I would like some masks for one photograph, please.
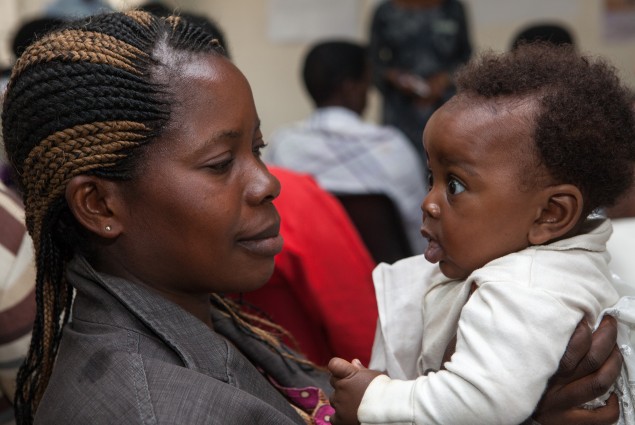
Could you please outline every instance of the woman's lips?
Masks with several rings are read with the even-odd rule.
[[[264,257],[272,257],[281,252],[283,245],[283,239],[281,235],[277,234],[277,235],[269,237],[254,239],[240,240],[238,244],[253,254]]]
[[[443,249],[437,241],[433,240],[429,240],[427,247],[424,253],[426,260],[433,264],[438,262],[442,259],[443,253]]]

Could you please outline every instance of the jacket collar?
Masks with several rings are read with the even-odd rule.
[[[178,355],[187,368],[199,371],[225,382],[230,381],[224,362],[218,362],[219,358],[228,358],[228,343],[223,337],[212,331],[198,319],[184,310],[179,306],[166,299],[149,287],[130,282],[124,279],[100,273],[94,270],[84,257],[76,256],[68,266],[68,278],[77,291],[77,297],[74,308],[73,314],[91,321],[110,324],[143,333],[160,339]],[[93,302],[85,303],[76,301],[87,298]]]

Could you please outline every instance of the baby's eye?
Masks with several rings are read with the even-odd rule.
[[[451,178],[448,182],[448,193],[452,195],[456,195],[465,191],[465,186],[455,178]]]

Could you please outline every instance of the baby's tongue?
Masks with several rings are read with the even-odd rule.
[[[442,258],[443,251],[440,245],[435,241],[430,240],[424,254],[426,260],[433,264],[439,262]]]

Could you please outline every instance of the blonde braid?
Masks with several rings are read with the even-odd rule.
[[[148,130],[144,124],[126,121],[100,122],[79,125],[56,133],[46,138],[30,152],[25,162],[24,179],[27,183],[25,189],[25,211],[27,226],[34,228],[32,234],[35,244],[36,254],[39,249],[38,243],[44,216],[52,203],[64,192],[66,185],[71,178],[97,168],[112,167],[125,156],[122,151],[135,147],[146,137],[142,134]]]
[[[216,294],[212,294],[212,299],[222,308],[224,313],[233,319],[240,328],[253,336],[263,342],[282,356],[291,360],[297,363],[319,369],[319,367],[312,362],[296,355],[289,354],[282,346],[280,336],[284,336],[288,338],[297,346],[297,342],[287,330],[280,326],[264,318],[246,312],[238,305],[234,301]],[[276,330],[277,335],[262,328],[253,324],[255,324]]]
[[[123,69],[135,74],[140,74],[139,70],[134,67],[133,60],[147,57],[147,54],[131,45],[106,34],[94,32],[68,29],[48,35],[28,47],[16,63],[12,71],[12,78],[22,73],[26,68],[42,62],[49,62],[55,60],[59,60],[75,62],[87,62],[97,64],[106,64]]]

